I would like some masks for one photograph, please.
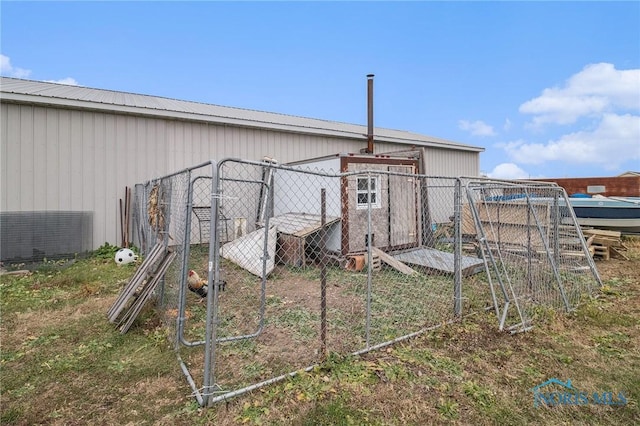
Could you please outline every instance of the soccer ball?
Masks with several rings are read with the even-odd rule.
[[[116,252],[114,261],[119,265],[123,265],[131,263],[136,261],[138,257],[132,250],[125,248],[121,248]]]

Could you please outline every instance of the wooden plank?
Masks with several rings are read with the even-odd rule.
[[[462,211],[462,222],[461,227],[463,235],[477,235],[476,227],[473,215],[470,204],[463,204]]]
[[[578,250],[569,250],[561,249],[559,253],[561,257],[585,257],[585,252]],[[549,254],[554,255],[554,250],[547,251],[543,250],[536,250],[535,253],[538,257],[543,258]],[[592,246],[588,249],[590,253],[595,249],[592,248],[597,246]]]
[[[387,264],[402,273],[409,275],[413,275],[417,272],[405,264],[389,255],[376,247],[372,247],[372,253],[376,254],[381,260],[383,262]]]
[[[417,216],[416,212],[418,204],[416,202],[417,188],[416,179],[413,177],[393,175],[389,175],[389,196],[390,246],[399,246],[416,245],[418,241],[417,236],[418,235]],[[388,171],[393,172],[414,174],[414,166],[390,166]]]
[[[561,251],[561,256],[568,257],[586,257],[584,252],[580,251],[563,251],[562,253]]]
[[[621,238],[621,232],[619,231],[613,231],[597,229],[588,229],[581,231],[584,233],[582,234],[595,235],[593,234],[600,236],[617,238]]]
[[[629,260],[629,258],[619,249],[615,247],[610,247],[610,250],[612,257],[620,257],[625,260]]]
[[[297,267],[301,267],[306,264],[305,247],[305,237],[298,237],[283,233],[278,233],[277,241],[276,258],[278,262],[283,264]]]
[[[380,257],[376,254],[372,252],[372,270],[377,271],[381,270],[381,261]],[[365,253],[364,255],[365,265],[368,266],[368,255]]]
[[[594,238],[592,242],[595,244],[616,247],[621,247],[621,240],[618,238],[603,237],[595,235],[592,235]]]
[[[7,271],[1,270],[0,273],[0,275],[11,275],[15,276],[20,275],[30,275],[32,272],[28,270],[21,270]]]
[[[595,251],[594,255],[602,258],[605,260],[609,260],[610,258],[610,254],[609,247],[605,246],[602,246],[594,245],[590,247],[593,247]]]

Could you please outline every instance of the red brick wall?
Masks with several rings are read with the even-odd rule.
[[[575,178],[558,178],[536,179],[540,181],[554,182],[563,187],[569,196],[575,193],[587,193],[587,186],[604,186],[606,191],[600,195],[611,196],[640,197],[640,176],[631,176],[627,177],[597,177]]]

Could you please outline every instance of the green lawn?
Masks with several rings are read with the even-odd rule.
[[[79,260],[71,264],[47,263],[29,275],[0,275],[1,338],[0,381],[1,388],[0,425],[68,424],[155,424],[178,425],[209,424],[387,425],[426,424],[640,424],[640,368],[640,242],[629,241],[628,259],[597,263],[605,284],[603,291],[583,303],[576,312],[566,315],[547,310],[539,312],[533,331],[514,335],[498,332],[494,313],[484,311],[409,341],[356,358],[332,353],[324,364],[310,372],[206,409],[199,408],[179,367],[159,314],[151,307],[145,310],[128,333],[122,336],[106,319],[106,313],[124,284],[136,272],[133,266],[117,267],[108,255]],[[589,395],[589,404],[534,407],[533,387],[551,378],[571,382],[575,390]],[[311,313],[299,309],[291,314],[271,317],[271,322],[285,326],[316,320]],[[625,398],[625,405],[594,404],[592,395],[608,392]],[[237,356],[252,357],[258,347],[250,341],[233,348]],[[249,377],[273,366],[255,362],[244,365],[241,372]],[[298,343],[303,346],[317,335],[314,330],[302,328]],[[278,307],[284,301],[274,296],[267,300],[267,307]]]

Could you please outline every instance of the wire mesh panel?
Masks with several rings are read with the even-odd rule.
[[[135,240],[145,257],[159,244],[162,248],[163,256],[173,260],[163,272],[155,293],[155,305],[167,329],[167,335],[180,355],[189,361],[204,366],[204,359],[202,345],[204,341],[207,307],[202,298],[188,289],[187,280],[189,270],[197,270],[202,276],[199,284],[206,289],[208,269],[192,264],[199,255],[206,260],[210,257],[207,251],[208,244],[199,244],[194,246],[195,254],[192,259],[191,248],[191,237],[193,179],[205,174],[211,182],[212,168],[211,163],[206,163],[166,176],[157,178],[135,186],[135,207],[134,212]],[[201,198],[211,204],[211,184],[209,184],[209,193]],[[161,272],[152,270],[147,272],[154,280]],[[200,346],[199,350],[191,351],[192,346]],[[204,381],[201,376],[198,381],[201,386]],[[209,226],[210,220],[205,225]]]
[[[362,274],[341,268],[341,176],[318,172],[304,173],[298,170],[276,166],[270,163],[256,164],[224,160],[220,165],[218,193],[220,198],[222,216],[233,224],[231,238],[220,246],[220,275],[226,284],[226,290],[220,293],[218,318],[217,343],[215,350],[215,381],[222,391],[228,391],[285,374],[318,363],[331,345],[341,352],[352,351],[360,347],[362,338],[354,337],[353,317],[359,322],[359,329],[364,330],[364,304],[354,289],[358,280],[363,283]],[[325,318],[323,335],[323,305]]]
[[[526,184],[514,184],[492,181],[468,182],[467,191],[469,203],[465,205],[467,217],[472,216],[479,243],[479,249],[487,260],[487,276],[498,297],[494,301],[497,311],[501,317],[500,327],[506,326],[516,330],[528,329],[534,320],[537,306],[544,306],[567,311],[574,309],[583,295],[589,293],[600,284],[596,269],[572,210],[563,189],[554,185]]]
[[[333,158],[301,166],[281,166],[272,161],[256,162],[228,159],[216,165],[210,163],[136,186],[138,238],[147,245],[158,240],[176,255],[159,290],[159,304],[181,365],[199,403],[203,406],[271,383],[321,362],[331,352],[357,355],[413,336],[470,313],[493,306],[503,329],[526,330],[535,319],[536,307],[542,305],[566,310],[575,307],[582,294],[591,291],[600,281],[563,190],[550,184],[519,184],[488,180],[467,180],[419,175],[413,158],[371,157],[335,162]]]
[[[378,175],[389,198],[389,208],[383,210],[383,226],[389,228],[389,237],[382,239],[377,234],[372,234],[371,260],[373,264],[371,298],[369,305],[370,318],[369,335],[369,345],[374,346],[453,319],[456,315],[454,295],[455,285],[454,262],[454,205],[455,179],[431,178],[416,175],[396,167],[393,171]]]
[[[381,162],[357,163],[342,174],[316,166],[283,167],[275,164],[227,160],[220,163],[216,193],[220,203],[220,217],[242,225],[244,230],[220,245],[219,275],[227,288],[219,293],[216,332],[214,379],[221,398],[239,388],[249,389],[257,383],[266,382],[320,362],[329,352],[360,353],[410,336],[453,319],[462,314],[462,272],[470,277],[484,270],[483,261],[476,255],[461,257],[461,240],[455,238],[459,228],[460,183],[454,178],[433,178],[417,175],[414,166]],[[482,307],[490,301],[488,285],[478,280],[469,286],[471,300],[484,291]]]

